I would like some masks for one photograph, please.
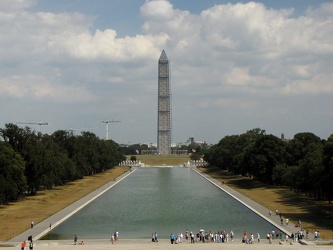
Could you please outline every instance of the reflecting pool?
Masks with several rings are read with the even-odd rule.
[[[273,229],[272,225],[190,169],[175,167],[171,168],[153,167],[151,168],[140,168],[90,204],[53,230],[45,239],[72,239],[74,234],[78,235],[80,239],[109,239],[111,234],[118,229],[120,239],[150,239],[152,233],[157,232],[160,238],[168,238],[171,232],[178,235],[178,231],[184,233],[187,229],[195,233],[202,229],[206,231],[213,231],[224,230],[228,232],[233,230],[236,238],[241,238],[244,231],[255,234],[259,233],[263,237]]]

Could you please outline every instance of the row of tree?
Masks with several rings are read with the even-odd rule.
[[[183,145],[179,146],[171,147],[171,152],[172,150],[173,154],[177,154],[177,150],[181,154],[189,154],[192,161],[193,160],[198,160],[201,158],[205,151],[208,147],[207,145],[203,145],[194,143],[194,144]],[[155,146],[150,146],[150,147],[146,144],[131,144],[133,145],[123,146],[121,147],[123,154],[128,155],[137,155],[144,154],[143,151],[152,151],[149,154],[157,153],[157,147]]]
[[[0,204],[2,204],[17,200],[24,194],[36,194],[39,189],[51,189],[56,186],[63,185],[71,181],[95,174],[117,166],[119,162],[125,159],[118,144],[111,140],[100,140],[94,133],[88,132],[83,132],[78,137],[69,131],[58,130],[51,135],[37,133],[28,127],[22,128],[14,124],[6,124],[4,129],[0,129],[0,135],[3,139],[0,143]]]
[[[269,184],[287,186],[296,191],[300,191],[313,196],[318,199],[332,200],[333,196],[333,133],[327,140],[323,140],[312,133],[297,133],[292,140],[284,140],[275,136],[266,134],[264,130],[257,128],[240,135],[227,136],[222,139],[205,153],[204,158],[211,166],[217,167],[224,171],[228,171],[250,177]]]

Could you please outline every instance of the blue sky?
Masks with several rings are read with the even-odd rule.
[[[167,1],[109,0],[94,1],[86,0],[25,0],[3,0],[0,4],[0,32],[7,35],[0,37],[0,127],[10,122],[50,122],[49,126],[42,127],[42,132],[49,133],[62,129],[90,130],[101,138],[105,138],[105,126],[100,122],[108,119],[121,120],[121,123],[109,123],[109,137],[119,143],[157,143],[157,62],[161,52],[164,48],[171,62],[172,111],[173,142],[182,142],[193,136],[197,140],[215,144],[226,135],[240,134],[257,127],[277,136],[283,132],[288,139],[298,132],[311,132],[326,140],[333,131],[333,83],[332,63],[333,53],[333,3],[329,1],[301,0],[258,1],[180,0]],[[38,126],[31,127],[39,131]]]
[[[44,0],[40,0],[37,5],[32,8],[33,11],[49,11],[57,13],[66,12],[80,12],[97,17],[94,28],[99,29],[105,29],[112,28],[118,31],[117,32],[118,36],[134,35],[140,33],[141,33],[142,20],[140,17],[140,8],[146,0],[100,0],[92,2],[91,0],[60,0],[54,1]],[[265,0],[259,2],[264,4],[268,8],[274,8],[278,9],[285,8],[294,8],[294,15],[301,15],[310,7],[318,7],[322,3],[328,1],[320,0],[296,0],[292,1],[288,0]],[[215,5],[231,3],[235,4],[240,2],[245,3],[252,2],[250,1],[243,1],[205,0],[174,0],[169,1],[176,8],[189,11],[194,14],[199,14],[204,10]]]

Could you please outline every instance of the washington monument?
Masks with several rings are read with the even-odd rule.
[[[169,61],[166,54],[164,50],[163,50],[160,56],[158,63],[158,122],[157,141],[157,145],[158,153],[162,155],[171,155],[171,126],[170,97],[171,93],[170,92],[169,69]]]

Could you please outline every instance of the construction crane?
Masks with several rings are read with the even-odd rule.
[[[39,132],[41,132],[41,126],[44,125],[49,125],[49,123],[47,122],[16,122],[16,124],[20,124],[31,125],[39,125],[40,127]]]
[[[111,123],[120,122],[122,121],[118,121],[111,119],[113,120],[105,120],[100,123],[106,124],[106,136],[105,140],[108,140],[108,124]]]
[[[73,134],[74,134],[75,131],[87,131],[96,129],[96,127],[92,128],[72,128],[72,127],[68,130],[67,131],[69,132]]]

